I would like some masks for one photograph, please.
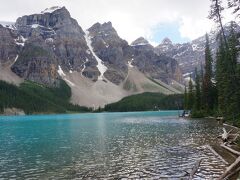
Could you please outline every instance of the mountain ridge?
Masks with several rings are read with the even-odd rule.
[[[0,26],[0,47],[4,50],[0,57],[0,68],[9,73],[16,74],[11,76],[13,80],[6,78],[1,74],[2,79],[14,83],[20,83],[26,80],[41,84],[50,87],[58,87],[62,78],[71,88],[73,93],[71,101],[76,104],[89,106],[103,106],[108,103],[114,102],[128,95],[140,93],[147,91],[170,93],[179,93],[179,90],[171,91],[148,79],[155,79],[170,86],[175,82],[182,83],[182,74],[178,64],[175,60],[164,55],[157,55],[150,45],[147,49],[142,48],[138,45],[134,46],[129,45],[127,41],[121,38],[110,22],[102,23],[104,24],[96,23],[84,32],[76,20],[72,18],[68,10],[64,7],[53,7],[39,13],[19,17],[13,26]],[[134,79],[141,76],[141,82]],[[133,88],[126,88],[130,83]],[[88,95],[88,90],[93,92]],[[22,79],[17,81],[18,78]]]
[[[172,44],[174,43],[161,43],[157,46],[155,47],[156,53],[165,55],[173,58],[176,59],[180,66],[184,76],[187,80],[190,74],[194,74],[195,68],[199,68],[197,69],[200,70],[201,66],[204,66],[205,60],[205,35],[200,37],[199,37],[189,42],[180,44],[181,43]],[[218,29],[213,29],[208,33],[209,37],[209,38],[210,47],[214,60],[216,55],[218,44],[218,42],[216,41],[219,31]],[[240,33],[240,27],[236,22],[232,21],[232,22],[227,23],[224,25],[224,29],[227,36],[230,33],[231,29],[231,25],[233,22],[233,27],[236,33]]]

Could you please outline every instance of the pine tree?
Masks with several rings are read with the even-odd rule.
[[[227,46],[227,40],[224,30],[222,20],[222,12],[224,9],[224,7],[222,5],[222,0],[210,0],[212,4],[211,3],[210,9],[210,13],[208,17],[210,19],[211,19],[220,26],[222,36],[226,46]]]
[[[225,59],[226,55],[223,40],[221,35],[219,40],[220,44],[217,52],[216,71],[216,76],[218,95],[218,107],[219,115],[223,116],[225,111],[226,104],[225,95],[225,86],[226,78],[225,63]]]
[[[237,67],[238,49],[237,51],[238,41],[234,31],[233,24],[232,24],[231,28],[231,32],[230,36],[228,40],[229,48],[227,52],[226,62],[225,65],[227,78],[226,76],[226,98],[226,102],[228,105],[226,109],[227,110],[226,115],[227,118],[230,119],[235,119],[235,117],[239,114],[238,109],[240,104],[239,89],[240,82],[239,84],[239,76],[237,76]]]
[[[218,49],[217,57],[216,70],[217,89],[218,91],[218,105],[221,115],[225,117],[225,119],[230,120],[235,119],[238,115],[239,114],[238,109],[240,104],[239,85],[239,78],[237,75],[237,56],[238,52],[236,47],[237,47],[238,42],[237,41],[236,35],[235,37],[234,33],[232,29],[231,34],[229,40],[228,39],[229,49],[225,48],[221,35],[220,38],[220,45]]]
[[[188,110],[189,109],[188,106],[188,95],[186,86],[185,84],[184,97],[184,110]]]
[[[212,61],[213,63],[210,47],[209,42],[209,38],[207,34],[206,33],[206,38],[205,55],[205,70],[203,78],[203,105],[206,112],[208,113],[212,111],[214,106],[213,93],[213,88],[212,79],[213,75],[212,70]]]
[[[200,77],[200,84],[201,98],[201,109],[202,109],[206,108],[204,106],[204,101],[203,86],[204,75],[204,71],[203,68],[204,70],[203,64],[201,64]]]
[[[194,97],[193,86],[192,79],[190,76],[188,91],[188,102],[187,100],[188,104],[188,109],[191,110],[192,110],[194,103]]]
[[[238,0],[228,0],[228,8],[233,8],[233,13],[237,15],[238,16],[240,16],[239,12],[240,10],[240,1]]]
[[[201,96],[200,83],[200,79],[197,69],[195,69],[196,78],[195,79],[195,84],[196,82],[195,89],[195,95],[194,108],[196,111],[200,111],[201,109]]]

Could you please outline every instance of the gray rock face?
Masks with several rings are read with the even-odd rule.
[[[64,6],[63,8],[56,8],[56,10],[49,11],[43,12],[39,14],[35,14],[18,18],[16,23],[16,27],[20,35],[25,39],[27,39],[26,43],[31,42],[31,44],[38,44],[38,47],[47,51],[51,56],[44,57],[46,60],[48,57],[47,63],[51,61],[59,65],[65,71],[83,71],[82,74],[87,77],[93,80],[97,79],[99,72],[96,67],[96,59],[91,55],[93,54],[88,53],[89,49],[86,43],[84,36],[85,34],[82,29],[78,24],[77,21],[71,18],[70,14]],[[36,79],[37,77],[28,72],[24,72],[24,74],[28,74],[28,76],[23,76],[27,79],[39,82],[39,80],[50,85],[52,81],[52,77],[45,79]],[[14,66],[13,71],[17,73],[23,70],[16,67],[18,66]],[[29,68],[24,68],[21,66],[25,71],[29,71]],[[29,46],[28,51],[32,51]],[[41,44],[37,43],[41,40]],[[35,64],[36,66],[41,64]],[[22,50],[25,52],[27,50]],[[21,59],[21,56],[18,58]],[[47,66],[48,64],[44,64]]]
[[[108,68],[104,75],[108,80],[116,84],[120,84],[126,77],[127,76],[128,68],[126,64],[128,58],[127,55],[126,51],[129,47],[128,43],[124,40],[119,37],[116,31],[112,26],[111,22],[110,22],[102,24],[98,23],[94,24],[91,28],[88,29],[92,41],[92,45],[97,56],[103,61],[105,66]]]
[[[150,45],[148,41],[144,38],[143,37],[139,37],[139,38],[132,42],[131,45],[134,46],[141,46],[142,44],[142,46],[146,45]]]
[[[15,64],[11,67],[13,72],[14,72],[19,76],[25,79],[49,86],[58,86],[60,78],[57,72],[58,68],[57,58],[54,54],[53,52],[49,51],[49,47],[47,46],[41,38],[32,40],[25,44],[25,45],[18,58],[18,59]]]
[[[8,28],[6,28],[1,25],[0,26],[0,66],[1,64],[3,65],[7,63],[8,64],[12,62],[14,62],[14,60],[16,57],[18,53],[18,48],[16,43],[15,40],[17,37],[16,33],[15,31]]]
[[[92,38],[92,45],[94,48],[94,50],[98,57],[103,60],[104,63],[108,68],[104,75],[107,79],[116,84],[119,84],[124,81],[127,76],[128,72],[128,64],[135,66],[142,72],[151,78],[158,79],[170,84],[172,78],[173,79],[179,82],[182,82],[182,76],[181,71],[177,63],[174,59],[161,55],[161,56],[156,54],[153,46],[149,44],[149,42],[142,37],[141,37],[136,40],[129,47],[128,43],[120,38],[110,22],[102,24],[98,23],[89,28],[90,35]]]
[[[192,42],[180,44],[172,44],[170,40],[168,38],[166,39],[160,44],[155,48],[156,53],[165,55],[173,58],[177,60],[183,72],[185,77],[188,77],[190,73],[193,73],[195,68],[198,67],[196,68],[200,69],[202,64],[203,66],[205,62],[205,36],[202,36],[192,41]],[[218,45],[218,42],[216,41],[219,31],[215,30],[209,33],[210,49],[211,47],[212,54],[215,59],[215,57]],[[226,24],[224,28],[227,35],[229,34],[231,29],[230,24],[231,23],[227,24]],[[238,33],[240,32],[240,27],[237,23],[233,23],[235,31]]]
[[[99,59],[107,68],[103,75],[109,81],[117,85],[123,83],[127,77],[129,67],[134,66],[150,78],[159,79],[169,84],[172,79],[182,82],[181,72],[177,63],[174,59],[156,53],[154,48],[148,41],[143,38],[139,38],[130,45],[124,40],[119,37],[111,22],[102,24],[97,23],[88,29],[87,35],[78,24],[77,21],[71,18],[70,14],[65,7],[53,7],[40,13],[21,17],[17,19],[16,24],[6,27],[0,27],[0,45],[1,49],[0,53],[0,62],[5,62],[11,59],[10,62],[14,62],[14,59],[18,56],[17,60],[11,67],[12,71],[22,78],[50,86],[58,86],[60,78],[63,78],[60,69],[66,72],[78,71],[84,76],[96,82],[101,74],[101,69],[98,65]]]
[[[175,80],[181,83],[183,79],[182,78],[182,74],[177,62],[173,59],[164,55],[160,55],[156,53],[154,47],[150,45],[147,43],[143,44],[142,42],[146,42],[141,38],[138,39],[132,43],[133,54],[132,55],[132,65],[137,66],[139,70],[145,74],[149,77],[154,79],[158,79],[168,84],[171,83],[171,80]],[[135,43],[140,41],[138,40],[141,39],[140,43],[141,44]]]

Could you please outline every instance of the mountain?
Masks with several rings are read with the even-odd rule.
[[[176,60],[170,57],[156,53],[154,47],[149,44],[144,38],[140,38],[130,45],[118,35],[111,22],[101,24],[97,23],[85,31],[81,27],[76,20],[72,18],[68,10],[64,7],[51,7],[39,13],[23,16],[18,18],[15,24],[7,25],[0,25],[0,80],[2,80],[19,85],[25,81],[31,81],[50,88],[59,88],[61,80],[65,81],[71,89],[72,94],[70,99],[72,103],[90,107],[104,106],[106,104],[117,101],[126,96],[138,93],[147,92],[161,92],[167,94],[180,93],[183,89],[181,84],[183,80],[181,70]]]
[[[94,52],[99,59],[101,59],[105,67],[104,76],[106,79],[113,83],[118,85],[122,82],[123,82],[127,75],[128,71],[128,67],[126,61],[128,57],[127,50],[129,47],[127,41],[124,40],[119,37],[116,31],[113,27],[111,22],[107,22],[109,23],[102,23],[104,24],[97,23],[88,29],[88,34],[91,39],[91,44],[94,50]]]
[[[187,77],[194,72],[196,66],[199,70],[200,69],[202,64],[203,66],[205,62],[205,36],[202,36],[190,42],[181,44],[173,44],[170,39],[166,38],[164,39],[162,43],[158,45],[155,49],[156,53],[160,55],[161,54],[168,56],[172,58],[176,59],[179,64],[185,78]],[[218,43],[216,40],[219,33],[220,32],[217,29],[213,30],[208,34],[209,36],[210,47],[212,52],[213,57],[215,58],[217,49],[218,47]],[[224,27],[224,30],[227,36],[230,33],[231,29],[231,23],[227,23]],[[232,22],[235,32],[240,33],[240,27],[236,22]]]
[[[181,83],[182,81],[182,74],[179,66],[176,60],[165,55],[161,54],[158,55],[155,51],[154,47],[150,45],[146,40],[141,42],[146,42],[148,43],[135,43],[138,42],[140,38],[141,39],[143,40],[141,37],[132,43],[132,51],[133,49],[131,64],[137,67],[142,72],[149,75],[151,78],[160,80],[168,84],[169,84],[173,83],[173,79],[174,80]]]

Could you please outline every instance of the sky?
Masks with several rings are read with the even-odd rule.
[[[40,12],[48,7],[57,6],[65,6],[69,11],[72,17],[77,20],[80,26],[84,29],[91,27],[94,23],[98,22],[102,23],[111,21],[121,38],[125,39],[130,43],[141,36],[145,38],[154,45],[159,44],[166,37],[170,38],[175,43],[181,43],[190,41],[203,35],[214,27],[214,23],[207,18],[209,12],[210,0],[0,0],[0,21],[16,21],[17,18],[21,16]],[[225,15],[224,22],[228,22],[234,18],[228,11]]]

